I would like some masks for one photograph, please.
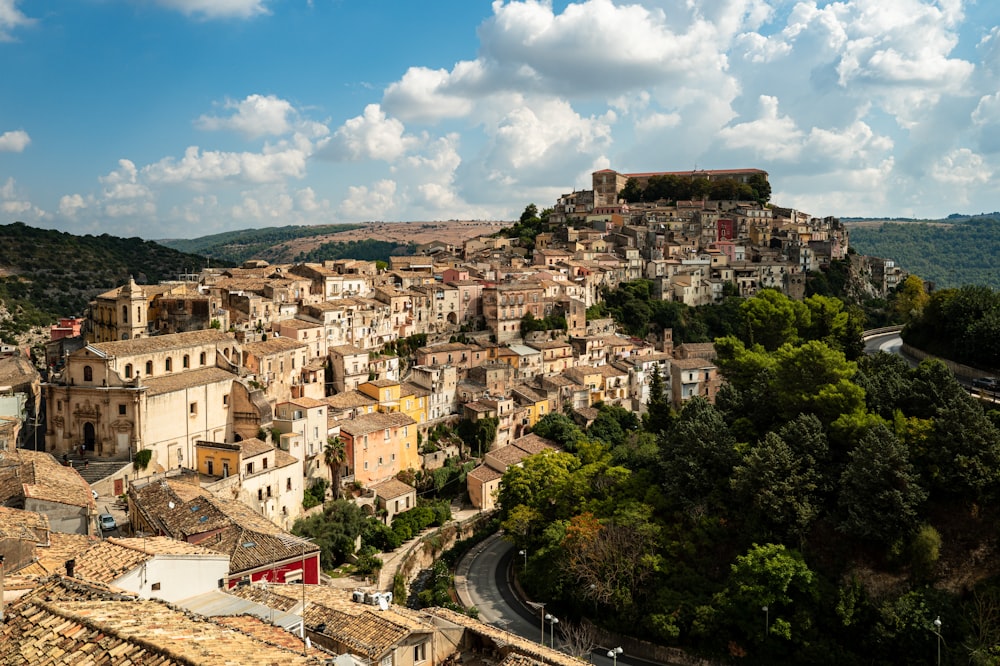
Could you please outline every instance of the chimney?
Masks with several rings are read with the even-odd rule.
[[[66,573],[69,578],[74,577],[75,559],[70,559],[65,562]]]

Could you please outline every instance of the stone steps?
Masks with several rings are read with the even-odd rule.
[[[77,456],[69,456],[68,460],[71,464],[84,479],[88,484],[92,484],[110,476],[129,464],[128,461],[120,461],[94,460],[89,458]]]

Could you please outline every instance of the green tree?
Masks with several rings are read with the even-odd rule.
[[[776,365],[771,387],[778,412],[787,419],[793,419],[801,413],[813,413],[823,422],[830,423],[841,415],[864,411],[864,394],[862,389],[851,381],[857,370],[856,364],[846,360],[844,354],[818,341],[810,341],[798,347],[784,345],[774,355]]]
[[[775,433],[768,433],[763,440],[750,450],[742,463],[733,470],[732,485],[753,525],[779,540],[789,537],[802,539],[819,513],[821,505],[819,494],[819,471],[804,458],[796,455],[791,446]]]
[[[587,437],[573,420],[566,415],[556,412],[550,412],[536,422],[532,429],[533,433],[541,437],[555,441],[565,450],[571,452],[576,451],[579,443]]]
[[[928,496],[911,464],[907,450],[886,426],[876,426],[867,432],[849,454],[849,460],[840,480],[840,492],[838,502],[843,515],[838,528],[851,536],[888,545],[914,532],[919,520],[919,508]]]
[[[902,321],[909,321],[921,315],[930,298],[925,288],[923,280],[916,275],[911,274],[905,279],[896,292],[893,304],[893,308]]]
[[[761,344],[766,350],[774,351],[784,344],[797,342],[799,335],[799,329],[808,327],[809,310],[804,304],[790,299],[780,292],[772,289],[763,289],[755,296],[744,301],[740,308],[742,338],[747,345]]]
[[[344,562],[354,553],[356,539],[360,536],[365,520],[358,505],[353,502],[345,500],[335,500],[326,504],[322,512],[306,518],[296,520],[292,529],[293,534],[311,539],[321,550],[321,559],[327,567],[331,569]]]

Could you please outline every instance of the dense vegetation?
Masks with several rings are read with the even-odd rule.
[[[535,204],[531,203],[527,205],[516,223],[497,232],[493,236],[518,239],[520,246],[532,251],[535,247],[535,240],[538,234],[548,230],[548,219],[552,211],[550,207],[540,212]]]
[[[649,202],[662,201],[675,202],[679,200],[692,200],[706,198],[715,200],[755,201],[765,205],[770,199],[772,189],[765,175],[757,174],[749,179],[748,183],[741,183],[733,179],[710,181],[706,178],[696,178],[673,175],[656,175],[649,178],[645,187],[641,187],[637,179],[629,178],[618,196],[630,203],[644,201]]]
[[[312,262],[317,263],[328,260],[350,259],[387,262],[390,256],[397,255],[413,254],[415,246],[413,243],[400,243],[388,241],[371,239],[364,239],[359,241],[353,240],[345,242],[327,242],[307,252],[300,252],[294,258],[294,262]]]
[[[823,340],[855,359],[862,351],[858,341],[865,322],[864,312],[856,306],[848,306],[839,298],[814,294],[800,302],[791,300],[774,290],[763,290],[757,298],[747,300],[737,296],[728,296],[719,304],[691,307],[679,302],[652,299],[653,282],[641,279],[619,285],[617,289],[604,291],[602,301],[588,311],[588,318],[611,316],[631,335],[644,338],[649,333],[659,333],[665,329],[672,329],[674,343],[707,342],[727,335],[741,335],[772,350],[786,342],[794,341],[794,336],[799,329],[808,337]]]
[[[949,218],[946,223],[908,222],[883,224],[876,227],[850,225],[850,244],[861,254],[890,258],[907,271],[918,275],[940,288],[952,288],[964,285],[986,285],[1000,290],[1000,213],[989,217]]]
[[[227,232],[205,236],[193,239],[175,239],[158,241],[163,245],[182,252],[193,253],[209,257],[216,261],[227,262],[238,265],[249,259],[261,259],[272,261],[284,254],[284,244],[297,239],[324,236],[361,228],[364,225],[335,224],[331,225],[271,227]]]
[[[967,286],[957,289],[939,290],[920,300],[911,320],[903,332],[903,339],[910,344],[929,353],[965,364],[1000,373],[1000,292],[984,286]]]
[[[888,664],[932,662],[937,642],[932,621],[942,617],[943,663],[994,663],[1000,630],[1000,589],[994,578],[998,564],[993,547],[996,499],[1000,499],[1000,413],[987,414],[938,361],[912,369],[898,357],[882,354],[850,360],[843,351],[859,347],[847,333],[816,322],[814,309],[802,303],[789,307],[780,294],[766,292],[733,309],[732,335],[717,340],[718,364],[727,381],[713,406],[700,397],[690,400],[678,414],[671,410],[660,380],[651,388],[650,413],[640,424],[628,410],[602,406],[599,419],[585,432],[560,414],[544,418],[535,429],[567,445],[567,452],[541,454],[506,472],[498,499],[504,534],[529,555],[524,580],[531,595],[562,618],[590,609],[609,628],[718,658],[758,664]]]
[[[0,297],[11,311],[20,310],[19,327],[31,322],[48,323],[58,316],[81,315],[89,300],[98,294],[125,283],[131,275],[140,283],[155,283],[161,280],[176,279],[179,274],[199,271],[207,265],[204,257],[179,252],[156,243],[138,238],[121,238],[103,234],[78,236],[63,232],[34,228],[18,222],[8,225],[0,225],[0,265],[9,276],[0,278]]]

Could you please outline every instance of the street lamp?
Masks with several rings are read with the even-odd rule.
[[[623,648],[619,646],[608,651],[607,656],[613,659],[613,666],[617,666],[617,656],[623,653]]]
[[[554,635],[555,625],[559,622],[558,618],[550,614],[546,614],[544,618],[550,622],[550,645],[554,650]],[[544,635],[543,637],[543,646],[544,644]]]
[[[522,571],[526,571],[527,563],[527,552],[525,549],[521,549],[520,551],[519,549],[519,554],[523,556],[524,560],[524,566]]]
[[[766,640],[769,629],[769,609],[768,605],[765,605],[760,608],[765,614],[765,632],[764,636]]]
[[[933,626],[932,630],[937,637],[937,665],[940,666],[941,662],[941,643],[942,637],[940,632],[942,624],[942,622],[939,615],[933,622]]]

